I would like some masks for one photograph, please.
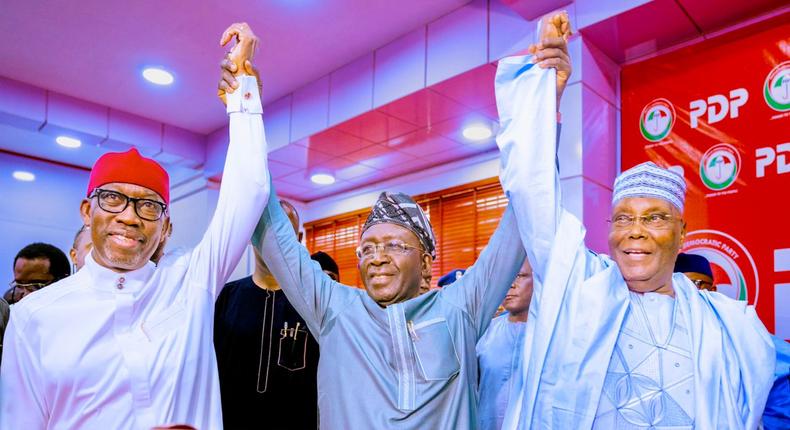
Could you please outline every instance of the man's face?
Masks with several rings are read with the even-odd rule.
[[[533,292],[533,271],[527,258],[525,260],[516,278],[512,284],[510,289],[507,294],[503,303],[503,307],[512,314],[519,314],[528,311]]]
[[[17,302],[27,295],[41,287],[39,284],[48,285],[54,281],[54,277],[50,272],[50,261],[46,258],[37,258],[33,259],[19,258],[15,261],[14,270],[14,280],[16,284],[22,284],[22,286],[14,289],[12,301]],[[25,287],[29,283],[31,287]]]
[[[92,248],[92,244],[90,234],[90,230],[84,229],[78,236],[73,247],[69,252],[70,258],[72,262],[78,270],[84,265],[84,258]]]
[[[424,277],[429,276],[432,260],[429,254],[421,252],[422,248],[416,235],[407,229],[396,224],[383,223],[370,226],[363,234],[360,240],[360,247],[367,245],[384,245],[390,243],[401,243],[408,246],[404,254],[390,253],[377,250],[373,255],[368,258],[363,257],[358,264],[361,277],[369,296],[381,306],[397,303],[410,299],[419,295],[421,283]]]
[[[696,272],[685,272],[684,274],[701,290],[706,290],[715,292],[717,289],[713,282],[713,278],[705,274]]]
[[[676,258],[685,235],[685,224],[678,210],[671,204],[663,199],[639,197],[621,199],[612,210],[612,221],[622,215],[636,217],[634,224],[620,229],[612,222],[608,238],[610,253],[617,264],[630,289],[639,292],[648,292],[655,291],[670,284]],[[659,228],[648,228],[639,217],[646,217],[658,215],[667,218],[666,225]]]
[[[138,216],[131,201],[121,213],[110,213],[100,208],[97,202],[97,198],[83,200],[81,207],[83,222],[90,227],[94,258],[98,264],[118,272],[124,272],[138,269],[144,266],[150,259],[159,245],[165,238],[164,232],[169,224],[169,216],[163,215],[159,220],[153,221],[144,220]],[[149,199],[164,203],[161,197],[153,191],[147,188],[131,184],[121,183],[104,184],[101,189],[122,193],[129,197]]]

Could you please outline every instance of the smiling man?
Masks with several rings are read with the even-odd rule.
[[[378,197],[362,229],[357,250],[358,268],[365,290],[342,285],[330,279],[295,238],[290,224],[273,193],[253,238],[254,243],[291,303],[298,311],[319,343],[318,388],[320,427],[328,429],[474,429],[478,427],[477,394],[478,369],[475,345],[489,325],[525,258],[516,227],[512,202],[505,211],[497,229],[475,264],[451,287],[419,293],[431,275],[431,267],[436,255],[436,244],[431,224],[419,204],[406,194],[385,192]],[[550,63],[543,66],[570,71],[566,40],[559,38],[553,48],[543,53]],[[540,97],[528,99],[528,104],[544,105],[555,113],[556,97],[567,81],[545,84],[558,87]]]
[[[502,59],[497,70],[497,103],[503,128],[496,139],[505,160],[500,180],[516,211],[519,230],[536,278],[526,335],[532,341],[523,345],[520,388],[512,397],[503,429],[665,429],[750,429],[757,428],[773,378],[775,353],[767,332],[752,308],[714,292],[699,291],[684,274],[673,274],[674,264],[686,231],[683,216],[686,186],[683,177],[648,161],[624,172],[614,182],[608,243],[611,257],[593,253],[584,246],[585,229],[578,219],[563,208],[556,159],[554,111],[516,101],[538,97],[555,78],[555,73],[530,67],[529,57]],[[541,58],[540,45],[531,49]]]
[[[168,173],[154,160],[142,157],[135,149],[122,153],[108,153],[99,158],[91,170],[86,196],[80,206],[82,220],[91,233],[92,251],[85,258],[85,266],[74,275],[26,298],[14,307],[7,331],[0,382],[0,429],[148,429],[163,423],[186,423],[200,429],[222,429],[222,419],[216,361],[212,341],[214,302],[226,280],[237,264],[268,199],[269,182],[258,85],[247,60],[257,40],[246,24],[234,24],[223,34],[222,44],[238,39],[230,57],[239,64],[238,89],[226,95],[230,126],[230,141],[216,210],[204,236],[193,250],[160,261],[158,267],[150,260],[169,232],[170,198]]]
[[[522,347],[533,289],[533,273],[529,261],[525,259],[503,302],[503,307],[506,312],[493,320],[490,326],[478,343],[476,347],[480,371],[479,394],[480,430],[499,430],[502,426],[510,396],[514,386],[514,375],[521,360]]]

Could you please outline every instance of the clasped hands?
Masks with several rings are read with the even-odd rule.
[[[247,23],[234,23],[223,32],[220,43],[221,47],[226,45],[232,40],[236,40],[235,44],[220,63],[221,73],[217,94],[224,104],[226,104],[226,93],[232,93],[238,88],[239,84],[235,77],[244,75],[255,76],[258,84],[260,94],[262,95],[262,86],[258,70],[252,64],[252,60],[259,44],[259,40]]]
[[[531,45],[522,54],[528,53],[533,55],[532,61],[542,68],[555,68],[557,80],[557,107],[558,111],[561,97],[572,71],[571,61],[568,52],[568,39],[572,33],[569,18],[567,12],[563,11],[544,16],[539,31],[539,42]]]

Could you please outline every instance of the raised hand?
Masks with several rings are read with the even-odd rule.
[[[572,71],[570,59],[568,52],[568,39],[572,33],[570,23],[567,12],[564,11],[549,15],[543,17],[539,37],[539,43],[530,45],[528,52],[534,55],[533,61],[537,63],[540,68],[555,68],[557,72],[557,107],[558,111],[561,97]]]
[[[227,45],[232,39],[237,42],[220,63],[221,71],[221,78],[218,85],[218,96],[225,105],[226,101],[225,94],[233,92],[239,85],[236,79],[237,76],[246,75],[255,76],[258,83],[259,90],[262,95],[261,81],[258,71],[252,64],[252,60],[257,49],[259,41],[247,23],[234,23],[224,31],[220,42],[221,46]]]

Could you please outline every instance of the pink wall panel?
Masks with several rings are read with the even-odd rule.
[[[628,10],[650,2],[652,0],[575,0],[576,14],[576,28],[580,29],[616,15],[620,14]]]
[[[335,71],[330,76],[329,115],[329,126],[334,125],[369,111],[373,106],[373,64],[374,54],[370,53],[357,59]]]
[[[0,77],[0,122],[13,126],[28,129],[38,129],[44,122],[46,118],[46,91],[20,82]]]
[[[562,126],[558,151],[561,178],[565,178],[582,175],[582,153],[583,131],[581,126],[582,122],[582,84],[578,82],[567,86],[561,100],[560,110],[562,117]]]
[[[431,85],[472,69],[487,62],[487,2],[483,0],[472,0],[470,3],[428,25],[427,77],[426,84]]]
[[[379,107],[425,87],[426,41],[426,27],[421,27],[376,50],[375,55],[374,85],[373,102],[374,107]]]
[[[150,156],[160,152],[162,147],[162,142],[163,126],[161,123],[124,112],[110,109],[109,117],[108,138],[101,144],[114,151],[122,151],[127,149],[132,145],[136,147],[144,154]]]
[[[205,160],[205,137],[182,128],[169,125],[165,125],[164,129],[162,145],[162,153],[155,157],[162,161],[169,160],[173,163],[184,166],[191,167],[196,167],[202,165]]]
[[[290,94],[264,106],[263,116],[265,132],[269,151],[277,149],[290,143],[292,107],[292,97]]]
[[[312,82],[293,93],[293,97],[290,140],[293,142],[311,135],[328,127],[329,76],[325,76]]]
[[[617,132],[616,119],[619,113],[615,107],[592,91],[586,85],[582,87],[582,120],[581,127],[583,134],[583,173],[585,178],[592,180],[606,187],[612,187],[617,169],[616,162]]]
[[[40,131],[54,136],[63,133],[77,136],[82,139],[84,143],[91,143],[95,144],[105,139],[108,133],[108,124],[109,108],[75,98],[55,93],[49,93],[46,125]]]
[[[587,230],[586,243],[587,247],[599,253],[609,253],[608,246],[608,234],[609,226],[606,220],[610,217],[612,191],[590,180],[584,179],[582,186],[582,190],[584,199],[584,215],[582,220]]]
[[[578,53],[572,53],[578,55],[579,61],[574,61],[574,66],[580,63],[581,67],[576,67],[576,74],[583,78],[585,85],[594,91],[608,102],[619,108],[620,104],[619,89],[619,82],[620,66],[607,56],[596,46],[591,42],[584,38],[576,38],[580,43],[576,45],[581,47]]]
[[[536,30],[536,23],[533,21],[528,21],[509,6],[505,5],[502,0],[490,0],[489,31],[489,46],[488,61],[492,62],[527,48],[534,41]]]
[[[224,166],[229,139],[229,130],[227,126],[219,129],[213,132],[206,137],[206,145],[204,169],[206,177],[217,180],[220,177]]]

